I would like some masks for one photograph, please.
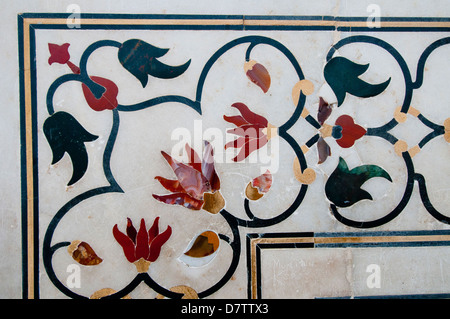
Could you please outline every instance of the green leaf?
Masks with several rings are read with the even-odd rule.
[[[54,114],[45,120],[43,127],[43,131],[51,148],[53,155],[52,164],[55,164],[61,160],[66,152],[71,158],[73,169],[73,173],[68,185],[69,186],[77,182],[85,173],[88,166],[88,155],[84,143],[96,140],[98,136],[93,135],[86,131],[73,116],[68,113],[60,111]]]
[[[123,67],[136,77],[141,83],[144,88],[147,84],[148,80],[148,75],[158,78],[165,79],[175,78],[184,73],[190,65],[191,59],[182,65],[178,66],[171,66],[160,62],[157,58],[162,57],[170,50],[157,47],[138,39],[126,40],[119,48],[118,53],[118,58]]]
[[[325,191],[327,198],[337,206],[340,207],[347,207],[352,205],[361,200],[366,199],[373,200],[372,196],[360,187],[368,180],[375,177],[382,177],[392,182],[390,175],[382,168],[376,165],[364,165],[356,167],[351,170],[348,169],[348,166],[344,159],[340,157],[339,159],[339,163],[334,172],[329,177],[325,186]]]
[[[390,82],[391,78],[380,84],[371,84],[360,79],[359,76],[367,71],[369,64],[362,65],[351,61],[343,57],[333,57],[326,65],[324,69],[324,76],[327,83],[328,83],[335,94],[338,102],[339,107],[343,102],[347,93],[354,95],[354,96],[366,98],[375,96],[383,92]]]

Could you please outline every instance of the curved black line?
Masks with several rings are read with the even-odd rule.
[[[419,191],[422,202],[426,210],[436,219],[441,222],[446,224],[450,224],[450,217],[444,215],[435,209],[430,200],[428,196],[426,185],[426,182],[424,177],[422,174],[416,173],[414,177],[415,179],[418,183],[419,187]]]
[[[369,136],[375,136],[383,138],[389,142],[393,145],[399,140],[396,137],[387,131],[390,129],[386,129],[387,125],[384,125],[384,126],[376,128],[368,128],[366,134],[364,135]],[[397,123],[395,120],[390,121],[393,122],[393,121]]]
[[[256,45],[257,45],[259,44],[255,42],[251,42],[249,46],[246,51],[245,58],[246,62],[249,62],[250,60],[250,56],[253,49]]]
[[[201,107],[200,103],[198,102],[182,96],[172,95],[168,95],[166,96],[162,96],[154,98],[138,103],[131,105],[123,105],[119,104],[116,109],[123,112],[129,112],[142,110],[152,106],[164,103],[171,102],[176,102],[184,104],[192,108],[196,111],[201,115],[202,114]]]
[[[256,218],[254,214],[253,214],[249,208],[249,201],[250,200],[246,199],[244,201],[244,206],[245,212],[247,216],[250,220],[254,220]]]
[[[100,298],[103,299],[119,299],[124,297],[134,290],[142,281],[144,281],[143,275],[146,275],[146,273],[140,273],[125,287],[118,291],[110,295]]]
[[[69,81],[78,81],[83,83],[84,81],[84,77],[79,74],[66,74],[56,79],[50,86],[47,92],[46,99],[47,110],[49,114],[49,115],[53,115],[55,111],[54,109],[53,102],[54,93],[59,86]]]
[[[148,273],[139,273],[127,286],[113,294],[104,297],[101,299],[119,299],[124,297],[130,293],[142,282],[143,282],[152,289],[156,292],[166,297],[174,299],[181,299],[183,296],[183,294],[177,293],[169,290],[162,287],[153,280]]]
[[[230,244],[231,243],[231,239],[227,236],[223,234],[219,234],[219,238],[226,242]]]
[[[403,152],[402,156],[405,161],[408,173],[406,188],[402,198],[398,205],[389,213],[383,217],[372,221],[358,221],[347,218],[341,215],[338,210],[335,204],[331,204],[330,206],[332,213],[337,220],[345,225],[357,228],[371,228],[380,226],[389,222],[398,216],[403,210],[406,206],[412,194],[414,186],[414,179],[415,175],[412,160],[408,152]]]
[[[240,226],[243,226],[249,228],[255,228],[266,227],[270,226],[275,225],[285,220],[293,214],[302,202],[306,193],[307,189],[307,185],[303,184],[302,185],[299,192],[293,203],[282,213],[274,217],[266,219],[263,219],[256,217],[249,221],[244,220],[240,219],[237,220]],[[249,200],[245,199],[244,203],[244,207],[247,214],[252,214],[249,204]]]
[[[437,137],[445,134],[445,128],[444,130],[443,126],[441,130],[436,130],[426,135],[418,144],[419,147],[422,148],[429,142],[433,139]]]
[[[91,54],[96,50],[102,47],[110,46],[111,47],[120,48],[122,44],[120,42],[112,40],[100,40],[98,41],[93,43],[86,48],[82,55],[80,59],[80,70],[82,74],[87,74],[87,62]]]
[[[52,254],[58,250],[58,249],[69,246],[72,243],[68,242],[62,242],[58,243],[52,246],[51,249]]]
[[[428,127],[433,130],[433,131],[424,137],[418,144],[419,147],[422,148],[430,141],[436,137],[445,134],[445,128],[443,125],[439,125],[432,122],[428,119],[421,113],[417,116],[417,117],[422,123]]]
[[[100,93],[100,98],[103,93],[106,89],[104,87],[96,83],[85,73],[79,74],[67,74],[60,77],[55,80],[50,86],[47,92],[46,101],[47,106],[47,110],[50,115],[54,114],[53,98],[56,91],[61,85],[67,82],[72,81],[76,81],[80,82],[88,87],[94,94],[94,95]]]
[[[423,83],[423,78],[424,74],[425,64],[428,58],[433,51],[438,48],[442,46],[450,43],[450,37],[446,37],[438,40],[434,42],[425,49],[419,59],[417,67],[416,80],[416,81],[412,83],[412,88],[416,89],[421,87]]]
[[[229,243],[233,251],[233,256],[229,267],[227,271],[224,275],[216,284],[202,292],[198,293],[198,298],[204,298],[216,292],[226,284],[230,279],[236,270],[239,263],[241,251],[241,243],[237,220],[236,218],[224,209],[220,213],[225,219],[228,223],[232,231],[233,235],[233,242]]]
[[[184,294],[177,293],[169,290],[163,287],[162,287],[158,284],[146,273],[144,273],[144,282],[151,288],[156,292],[169,298],[175,299],[179,299],[184,296],[182,295]]]
[[[300,95],[299,100],[295,109],[292,116],[291,116],[289,120],[279,127],[279,132],[286,132],[297,122],[300,117],[304,107],[306,99],[306,96],[302,93],[304,92],[300,92]],[[308,118],[308,122],[314,126],[315,126],[312,121]]]
[[[425,125],[434,131],[439,131],[444,129],[444,126],[439,125],[434,123],[428,119],[421,113],[420,113],[417,118]]]
[[[229,243],[233,250],[233,258],[228,270],[222,279],[212,287],[198,294],[199,298],[203,298],[208,296],[219,290],[223,285],[227,283],[235,271],[239,262],[240,252],[240,238],[236,223],[233,220],[233,216],[224,218],[226,218],[233,230],[233,242],[226,236],[220,233],[219,237],[226,242]],[[175,299],[179,299],[183,297],[183,294],[174,292],[163,287],[154,281],[148,273],[140,273],[125,287],[119,291],[103,298],[104,299],[117,299],[122,298],[133,291],[141,282],[144,282],[145,284],[156,292],[168,298]]]
[[[105,88],[91,80],[87,72],[87,62],[91,54],[96,50],[102,47],[108,47],[106,46],[118,48],[123,44],[119,42],[111,40],[100,40],[88,46],[81,56],[80,61],[80,66],[79,66],[81,74],[82,75],[87,78],[85,83],[97,99],[101,98],[101,97],[105,90]]]
[[[291,63],[299,77],[299,80],[303,80],[304,76],[301,68],[298,62],[294,56],[284,45],[277,41],[267,37],[251,35],[252,36],[246,36],[233,40],[226,44],[216,51],[206,63],[200,75],[197,86],[196,101],[200,103],[203,89],[206,78],[210,70],[214,64],[222,55],[235,46],[245,43],[250,43],[250,45],[246,52],[246,60],[250,59],[251,50],[257,45],[262,44],[267,44],[277,49],[285,55]],[[301,92],[297,106],[292,116],[285,124],[280,127],[281,130],[287,130],[296,122],[302,111],[305,100],[305,96]]]
[[[249,200],[247,199],[244,200],[244,208],[247,216],[251,218],[250,220],[246,220],[236,217],[234,217],[239,226],[251,228],[255,228],[271,226],[279,223],[285,220],[293,214],[302,202],[307,191],[308,185],[302,184],[300,189],[294,201],[285,211],[278,215],[274,217],[266,219],[262,219],[255,216],[250,209]],[[279,135],[282,137],[288,142],[293,149],[299,161],[302,171],[304,171],[307,167],[306,159],[297,142],[286,132],[284,132]],[[225,211],[226,214],[231,214]]]
[[[104,173],[107,179],[111,186],[118,192],[124,193],[115,179],[112,173],[111,166],[111,158],[112,152],[117,136],[119,128],[120,121],[119,112],[116,110],[112,110],[113,116],[113,122],[111,132],[104,151],[103,163]]]
[[[299,161],[302,172],[307,168],[307,164],[306,161],[305,156],[300,147],[296,141],[290,134],[285,131],[279,131],[279,136],[283,138],[291,147],[294,150],[295,154]]]

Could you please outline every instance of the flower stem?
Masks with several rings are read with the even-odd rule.
[[[66,63],[75,75],[76,74],[80,74],[81,72],[79,67],[74,64],[70,61],[67,61]]]

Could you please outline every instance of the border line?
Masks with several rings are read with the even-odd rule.
[[[22,281],[23,287],[22,294],[23,298],[39,298],[39,242],[38,165],[37,134],[37,119],[35,47],[35,30],[39,29],[80,31],[87,30],[224,30],[251,31],[311,31],[418,32],[450,32],[450,18],[421,18],[417,17],[407,18],[380,18],[380,28],[375,29],[367,27],[367,17],[298,16],[220,15],[180,15],[148,14],[80,14],[79,22],[81,28],[70,28],[66,21],[73,14],[65,13],[24,13],[18,15],[18,46],[20,94],[21,187],[22,219]],[[285,242],[278,244],[278,247],[285,246],[300,245],[302,242],[296,243]],[[258,249],[266,248],[262,242]]]
[[[261,255],[263,249],[292,249],[315,248],[364,248],[387,247],[414,247],[437,246],[450,246],[450,230],[444,231],[403,231],[381,232],[367,232],[317,233],[308,232],[290,233],[281,233],[247,234],[247,251],[248,277],[248,299],[262,299],[261,278],[262,274]],[[398,295],[378,296],[358,296],[353,298],[435,298],[450,297],[450,292],[447,294],[424,294],[397,296]]]
[[[380,28],[373,28],[368,26],[368,17],[343,17],[321,16],[274,16],[244,15],[172,15],[150,14],[137,15],[129,14],[81,14],[79,19],[80,29],[70,29],[67,24],[70,14],[34,13],[26,13],[21,16],[30,24],[34,25],[38,29],[68,29],[73,30],[96,29],[172,29],[195,30],[276,30],[284,31],[291,30],[311,30],[334,31],[369,31],[386,32],[437,31],[450,31],[450,18],[445,18],[380,18]]]
[[[38,297],[39,290],[38,285],[38,261],[39,251],[38,247],[39,243],[38,231],[38,197],[37,188],[38,184],[37,173],[37,141],[36,136],[37,128],[36,87],[36,71],[34,58],[35,40],[33,26],[20,16],[18,17],[19,43],[20,97],[21,141],[21,178],[22,184],[21,188],[22,198],[22,235],[23,257],[26,262],[23,262],[23,269],[24,273],[23,278],[23,297],[32,299]]]

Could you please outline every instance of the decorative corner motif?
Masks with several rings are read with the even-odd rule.
[[[162,62],[166,54],[173,49],[162,48],[140,39],[130,38],[122,42],[106,39],[93,42],[82,53],[77,66],[69,52],[77,43],[47,43],[48,55],[47,67],[54,69],[54,64],[67,65],[71,72],[56,77],[47,89],[45,101],[37,101],[36,50],[36,30],[56,29],[64,32],[61,15],[19,15],[19,54],[21,77],[22,172],[24,261],[24,298],[39,298],[39,262],[37,258],[41,256],[48,279],[60,292],[72,298],[126,298],[139,284],[144,283],[156,293],[158,298],[206,298],[217,292],[230,281],[241,261],[242,231],[277,225],[303,211],[301,206],[311,184],[324,180],[322,189],[336,225],[358,229],[375,228],[389,223],[403,211],[412,196],[416,181],[424,208],[439,222],[450,225],[450,217],[434,207],[427,190],[426,177],[415,169],[416,156],[433,140],[442,138],[449,143],[450,119],[435,124],[411,104],[413,95],[423,85],[426,62],[431,53],[450,43],[450,21],[443,19],[438,26],[425,19],[411,26],[405,19],[382,21],[380,30],[374,35],[360,35],[358,31],[373,32],[361,19],[313,17],[249,17],[238,19],[226,16],[168,16],[161,19],[141,14],[126,20],[119,16],[87,15],[80,20],[82,30],[165,30],[170,33],[180,29],[192,32],[203,30],[214,32],[232,30],[244,31],[284,30],[308,32],[349,31],[349,35],[336,43],[326,52],[323,71],[320,76],[333,92],[335,101],[327,100],[321,95],[312,77],[305,76],[298,53],[290,50],[288,41],[279,40],[274,36],[232,34],[236,37],[223,43],[206,61],[200,70],[193,94],[189,97],[181,94],[161,94],[130,104],[125,104],[118,83],[104,77],[90,74],[87,65],[93,53],[102,48],[117,52],[115,63],[138,80],[139,89],[151,91],[151,79],[165,81],[192,75],[193,53],[182,51],[184,64],[174,66]],[[174,239],[171,225],[160,233],[158,216],[148,230],[145,224],[146,218],[141,218],[139,230],[134,227],[131,218],[127,218],[126,233],[120,231],[117,223],[109,233],[121,248],[127,261],[135,265],[137,273],[131,283],[117,290],[106,287],[85,297],[65,285],[54,267],[53,261],[58,250],[65,247],[74,261],[84,266],[94,266],[107,262],[109,257],[99,254],[87,242],[73,239],[55,243],[54,233],[79,205],[108,194],[127,194],[117,179],[111,161],[122,125],[120,121],[123,114],[147,110],[154,106],[172,103],[186,107],[197,116],[202,116],[205,85],[214,66],[222,56],[238,48],[243,49],[244,74],[251,85],[262,90],[258,93],[266,98],[274,92],[277,77],[268,64],[254,60],[256,47],[273,49],[285,59],[290,68],[293,87],[288,105],[292,112],[283,122],[249,109],[262,105],[237,102],[231,104],[241,115],[222,115],[225,121],[236,126],[227,132],[239,136],[233,141],[220,145],[222,149],[240,149],[229,165],[240,165],[251,155],[260,152],[277,138],[281,140],[294,161],[286,170],[296,183],[296,194],[284,208],[268,217],[259,217],[252,208],[270,199],[282,183],[276,172],[266,170],[247,179],[242,200],[242,212],[233,212],[227,204],[230,199],[222,193],[221,176],[228,168],[217,169],[211,142],[205,141],[202,158],[186,143],[187,164],[177,160],[164,150],[162,156],[177,178],[154,177],[170,194],[159,195],[150,193],[156,201],[197,211],[203,210],[211,214],[229,233],[211,230],[206,226],[190,242],[178,259],[189,267],[204,267],[227,248],[230,257],[221,278],[203,290],[182,283],[168,289],[151,272],[151,263],[156,262],[164,245]],[[247,234],[248,298],[261,298],[260,266],[261,250],[273,244],[278,248],[352,247],[368,243],[377,245],[392,244],[401,246],[411,242],[449,244],[448,233],[436,239],[431,232],[424,238],[411,233],[369,235],[353,234],[299,233],[295,229],[290,233]],[[349,105],[353,96],[366,102],[385,93],[394,81],[394,77],[384,78],[380,83],[362,80],[364,74],[373,72],[372,63],[360,64],[336,52],[349,44],[368,45],[381,50],[398,65],[404,86],[404,99],[386,123],[373,127],[362,123]],[[379,177],[394,187],[399,187],[392,168],[379,166],[375,161],[350,167],[345,157],[340,155],[341,149],[353,150],[370,139],[377,139],[387,143],[387,148],[397,154],[405,176],[403,195],[388,211],[360,220],[345,211],[356,208],[361,201],[375,201],[371,193],[361,188],[368,180]],[[86,189],[78,188],[87,174],[91,158],[86,146],[98,140],[99,136],[88,132],[77,113],[60,110],[55,98],[57,90],[71,82],[77,83],[84,103],[92,110],[110,116],[112,125],[106,137],[101,166],[106,185]],[[39,225],[39,175],[37,161],[42,159],[36,143],[42,133],[53,156],[50,164],[55,165],[68,153],[72,166],[72,175],[67,185],[79,191],[54,212],[48,225]],[[382,32],[394,32],[398,30],[416,32],[435,30],[444,35],[424,48],[416,66],[409,66],[400,51],[383,39]],[[393,129],[407,120],[409,114],[433,131],[411,147],[392,133]],[[294,125],[313,129],[312,137],[305,139],[293,130]],[[45,104],[47,116],[38,128],[37,106]],[[329,175],[320,171],[334,159],[338,165]],[[312,159],[305,154],[317,144],[317,156]],[[45,228],[42,243],[38,232]],[[409,69],[416,70],[415,81]],[[161,211],[173,206],[161,205]]]

